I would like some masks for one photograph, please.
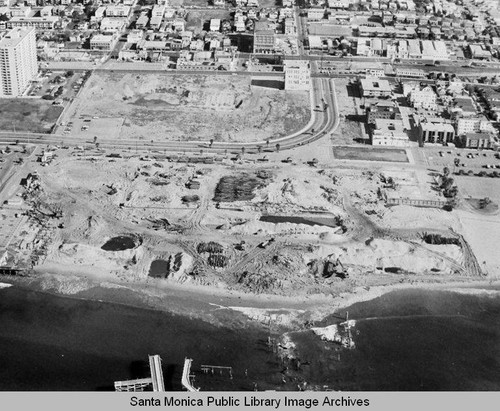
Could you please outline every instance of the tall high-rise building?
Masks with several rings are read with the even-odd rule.
[[[0,97],[5,96],[20,96],[25,92],[31,81],[36,77],[38,70],[35,29],[36,28],[15,28],[8,32],[0,41]]]

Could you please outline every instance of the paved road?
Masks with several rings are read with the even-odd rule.
[[[199,153],[201,149],[205,153],[221,153],[225,152],[240,153],[243,146],[246,153],[257,153],[260,146],[263,151],[273,151],[278,149],[277,144],[279,144],[279,150],[290,149],[310,143],[330,134],[338,125],[339,120],[333,80],[329,79],[318,78],[312,80],[313,89],[311,105],[312,111],[311,122],[302,130],[285,137],[249,143],[215,142],[211,147],[209,142],[197,141],[153,141],[122,139],[111,139],[96,135],[100,148],[116,150],[132,150],[168,152],[182,152]],[[80,146],[95,147],[91,139],[85,140],[67,135],[18,133],[0,132],[0,143],[13,145],[16,141],[20,144],[30,143],[39,145],[58,144],[73,146]],[[322,109],[324,102],[327,106],[326,110]]]

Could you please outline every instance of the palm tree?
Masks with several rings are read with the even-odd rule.
[[[276,145],[276,152],[278,152],[279,154],[280,149],[280,145],[278,142]]]

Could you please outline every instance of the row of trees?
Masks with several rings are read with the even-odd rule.
[[[449,199],[451,203],[456,204],[456,198],[458,194],[458,189],[455,184],[455,180],[450,176],[450,169],[446,166],[443,170],[443,174],[441,178],[441,183],[439,187],[442,191],[444,196]]]

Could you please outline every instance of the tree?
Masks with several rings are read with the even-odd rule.
[[[447,177],[450,173],[450,171],[448,167],[444,167],[443,170],[443,176]]]
[[[458,194],[458,190],[457,186],[453,186],[448,189],[446,189],[443,191],[443,195],[447,198],[456,198],[457,194]]]
[[[259,145],[257,148],[259,154],[263,153],[262,152],[262,146]]]
[[[245,147],[244,146],[242,147],[241,148],[242,157],[245,153]]]
[[[460,160],[459,158],[455,158],[454,160],[454,164],[457,168],[460,164]]]
[[[453,178],[449,177],[443,177],[441,184],[441,189],[445,191],[450,189],[453,186],[454,182]]]
[[[268,138],[266,141],[266,146],[269,147],[270,141]]]
[[[98,143],[97,142],[97,136],[94,136],[93,141],[94,144]]]
[[[280,145],[278,142],[276,145],[276,152],[278,152],[279,154],[280,149]]]
[[[214,142],[214,140],[212,137],[210,140],[210,146],[211,148]]]

